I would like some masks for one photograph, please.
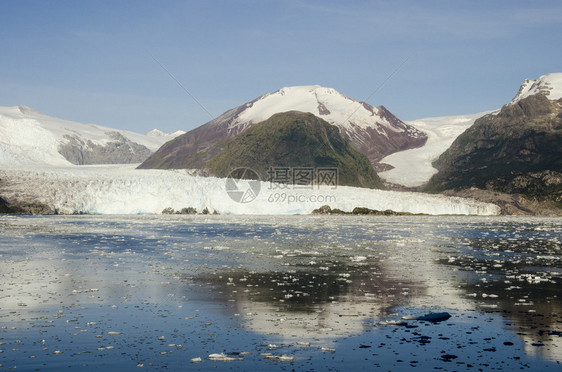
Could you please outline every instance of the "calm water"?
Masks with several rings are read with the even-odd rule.
[[[209,370],[372,370],[376,367],[386,370],[559,370],[562,359],[562,219],[534,218],[291,216],[261,217],[215,216],[71,216],[16,217],[0,216],[0,369],[35,370]],[[416,317],[432,312],[449,312],[452,318],[434,323],[413,319],[394,325],[403,317]]]

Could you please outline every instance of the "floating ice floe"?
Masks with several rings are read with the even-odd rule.
[[[243,358],[233,357],[231,357],[223,353],[213,353],[208,356],[208,359],[214,361],[239,361],[243,360]]]
[[[403,319],[406,320],[417,320],[435,322],[439,322],[444,321],[450,318],[451,316],[452,315],[447,312],[433,312],[420,316],[404,316]]]
[[[387,325],[391,325],[402,326],[407,325],[407,322],[406,322],[402,320],[389,320],[385,321],[381,321],[375,324],[379,325],[383,325],[385,326]]]
[[[265,355],[263,356],[267,359],[273,359],[281,361],[292,361],[294,360],[294,356],[289,356],[284,354],[280,356],[276,355]]]

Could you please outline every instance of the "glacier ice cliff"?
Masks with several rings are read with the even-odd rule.
[[[161,213],[163,209],[170,207],[179,210],[186,207],[193,207],[199,210],[207,209],[223,214],[307,214],[325,204],[348,212],[358,206],[381,210],[390,209],[399,212],[422,213],[427,214],[498,215],[500,210],[496,205],[462,198],[409,192],[388,191],[349,187],[316,186],[312,189],[281,189],[279,185],[262,182],[259,194],[252,202],[242,203],[234,201],[227,192],[225,179],[192,175],[188,170],[136,170],[133,165],[65,167],[40,169],[0,169],[0,194],[8,200],[38,201],[61,213],[120,214]]]

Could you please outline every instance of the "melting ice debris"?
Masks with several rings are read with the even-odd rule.
[[[366,260],[368,258],[364,256],[353,256],[355,257],[351,257],[351,261],[354,262],[361,262]]]
[[[277,358],[277,359],[281,361],[292,361],[294,360],[294,356],[282,355]]]
[[[214,361],[239,361],[244,359],[242,358],[231,357],[223,353],[213,353],[208,356],[208,359]]]
[[[267,359],[273,359],[281,361],[292,361],[294,360],[294,356],[289,356],[284,354],[280,356],[276,355],[268,354],[263,356]]]
[[[406,322],[402,320],[389,320],[385,321],[381,321],[375,324],[382,325],[391,325],[402,326],[407,325],[407,322]]]
[[[447,312],[431,312],[429,313],[424,315],[418,316],[405,316],[401,319],[408,320],[417,320],[433,322],[439,322],[444,321],[450,318],[451,316],[452,315]]]

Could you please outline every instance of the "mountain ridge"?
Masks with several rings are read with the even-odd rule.
[[[458,137],[453,143],[433,164],[440,171],[432,177],[424,189],[429,191],[438,192],[467,189],[472,187],[511,194],[521,194],[533,200],[554,202],[558,207],[562,208],[562,151],[560,145],[562,141],[562,74],[547,74],[536,80],[525,80],[513,100],[507,104],[496,114],[490,114],[476,120],[474,124]]]

